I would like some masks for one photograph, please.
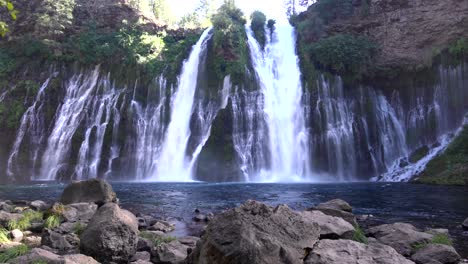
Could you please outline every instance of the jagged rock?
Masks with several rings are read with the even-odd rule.
[[[463,229],[468,230],[468,218],[466,219],[465,220],[462,224]]]
[[[92,180],[81,181],[72,183],[65,188],[60,199],[61,203],[65,204],[88,203],[95,203],[100,206],[106,203],[111,202],[116,202],[117,200],[116,195],[112,188],[110,184],[102,180],[96,179],[90,179]]]
[[[175,240],[168,243],[164,243],[154,248],[151,255],[153,256],[152,261],[156,263],[161,263],[176,264],[183,263],[187,257],[188,253],[187,251],[188,247],[176,240]]]
[[[320,204],[316,206],[316,209],[331,209],[343,211],[352,213],[352,208],[346,201],[339,199],[334,199]]]
[[[75,204],[70,204],[65,206],[65,209],[62,215],[68,223],[69,222],[75,222],[80,221],[85,222],[89,222],[97,210],[97,205],[93,203],[73,203]]]
[[[390,247],[379,243],[371,244],[367,245],[350,240],[330,240],[326,239],[324,240],[320,240],[313,248],[308,250],[309,252],[304,262],[306,264],[337,264],[335,263],[344,264],[388,264],[413,264],[415,263],[407,259]]]
[[[60,233],[55,230],[45,229],[43,232],[41,240],[41,245],[46,246],[50,248],[55,252],[64,253],[75,253],[79,251],[78,248],[80,244],[80,240],[76,234],[70,233]]]
[[[320,239],[326,238],[335,239],[340,238],[351,239],[356,229],[352,225],[341,218],[327,215],[319,211],[305,211],[301,213],[304,218],[312,223],[316,223],[320,228]]]
[[[11,213],[3,211],[0,211],[0,225],[7,226],[8,222],[14,220],[19,220],[22,216],[21,214],[15,213]]]
[[[165,221],[157,221],[157,222],[148,228],[148,230],[153,231],[160,231],[166,233],[170,232],[174,230],[175,230],[175,225]]]
[[[15,229],[11,231],[10,231],[9,235],[12,242],[21,242],[23,238],[23,231],[22,233],[19,229]]]
[[[118,204],[112,203],[107,203],[99,208],[80,237],[81,241],[80,246],[81,252],[94,258],[99,261],[110,261],[120,263],[127,263],[136,252],[138,237],[138,223],[135,216],[128,211],[119,208]]]
[[[412,260],[419,264],[425,264],[433,262],[436,263],[447,264],[458,263],[461,258],[460,256],[453,247],[447,245],[437,244],[429,244],[424,247],[411,256]]]
[[[320,230],[317,224],[309,222],[300,214],[295,212],[285,205],[280,205],[274,208],[255,201],[250,200],[239,207],[227,211],[216,216],[208,225],[205,232],[194,251],[189,258],[189,263],[280,263],[301,263],[304,256],[304,248],[312,247],[318,239]]]
[[[151,254],[149,252],[145,251],[137,251],[133,258],[134,261],[142,260],[143,261],[150,261],[151,259]]]
[[[374,237],[380,242],[389,246],[393,247],[396,251],[405,256],[410,256],[414,250],[413,247],[418,244],[427,243],[431,241],[433,235],[424,232],[420,232],[417,228],[409,224],[403,223],[396,223],[392,224],[387,224],[373,227],[368,230],[369,235]]]
[[[43,201],[39,200],[35,200],[30,203],[30,207],[35,210],[39,211],[43,211],[48,209],[50,206],[46,203]]]
[[[40,261],[45,262],[49,264],[63,264],[64,262],[63,258],[49,251],[39,248],[35,248],[31,250],[31,251],[24,255],[14,259],[9,261],[9,263],[14,264],[35,263]]]
[[[96,260],[91,257],[80,254],[73,254],[71,255],[67,255],[63,256],[64,262],[64,264],[100,264]]]

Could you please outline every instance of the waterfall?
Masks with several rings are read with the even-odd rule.
[[[36,163],[40,148],[43,142],[46,132],[43,113],[42,114],[44,95],[45,91],[49,84],[51,77],[49,77],[40,88],[36,96],[33,104],[26,110],[21,119],[20,124],[15,141],[7,162],[7,175],[11,180],[14,176],[18,165],[18,155],[25,136],[29,133],[30,137],[29,151],[31,154],[31,160],[33,160],[32,169],[33,174],[37,165]]]
[[[308,166],[309,160],[307,147],[308,141],[304,118],[304,110],[301,105],[302,94],[301,75],[295,50],[295,35],[294,28],[288,24],[277,26],[271,39],[267,33],[269,41],[263,52],[255,39],[251,30],[247,28],[249,46],[252,60],[264,98],[264,114],[268,128],[270,163],[269,171],[261,173],[256,180],[272,182],[299,181],[307,180],[310,175]]]
[[[191,160],[187,160],[186,155],[187,146],[190,135],[190,120],[193,112],[194,104],[194,97],[197,84],[198,70],[200,59],[200,55],[204,49],[206,49],[207,42],[211,36],[211,28],[208,28],[202,35],[198,42],[194,46],[188,59],[183,63],[182,73],[179,78],[179,83],[171,102],[171,120],[168,126],[162,147],[162,151],[157,163],[157,168],[156,173],[152,176],[151,180],[164,181],[170,181],[183,182],[192,180],[191,175]]]

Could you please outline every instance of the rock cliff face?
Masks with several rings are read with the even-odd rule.
[[[346,33],[364,34],[368,36],[379,44],[381,51],[376,63],[380,66],[400,67],[413,69],[429,65],[434,52],[463,37],[468,37],[468,1],[460,0],[448,0],[444,1],[434,0],[371,0],[368,9],[368,14],[362,14],[362,8],[355,9],[354,15],[349,19],[336,21],[330,24],[327,30],[327,34]],[[362,0],[355,4],[361,7],[364,1]]]

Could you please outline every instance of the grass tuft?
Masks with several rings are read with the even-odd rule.
[[[169,236],[159,236],[147,231],[142,231],[144,232],[140,232],[140,237],[147,239],[152,242],[155,247],[165,243],[169,243],[177,239],[175,238],[177,237]]]
[[[0,263],[6,263],[11,260],[18,257],[23,255],[29,252],[29,247],[25,245],[21,245],[13,247],[9,249],[8,249],[2,253],[0,253]]]
[[[73,233],[79,236],[82,234],[85,228],[85,227],[82,223],[78,222],[73,226]]]
[[[5,229],[0,227],[0,243],[5,243],[9,242],[8,233],[9,232]]]
[[[62,220],[62,217],[60,215],[56,214],[50,214],[45,221],[44,226],[46,228],[51,229],[57,227],[61,224]]]
[[[438,234],[434,235],[431,241],[427,242],[417,243],[412,245],[412,248],[415,250],[413,251],[417,251],[425,247],[430,244],[440,244],[444,245],[453,246],[453,242],[451,238],[446,234]]]
[[[43,212],[30,211],[26,211],[19,220],[10,220],[7,225],[8,229],[11,230],[18,229],[22,231],[24,231],[30,228],[32,222],[42,220],[43,216]]]
[[[356,227],[355,231],[353,235],[352,240],[365,244],[368,244],[368,240],[364,233],[364,232],[360,227]]]

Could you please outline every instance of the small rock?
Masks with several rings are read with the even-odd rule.
[[[197,215],[193,217],[193,220],[196,222],[203,222],[201,221],[207,222],[208,220],[207,216],[206,216],[202,214],[197,214]]]
[[[354,236],[355,229],[352,225],[341,218],[328,215],[325,214],[320,211],[305,211],[301,213],[304,218],[308,221],[312,223],[316,223],[320,228],[320,238],[322,239],[326,238],[333,239],[343,238],[346,239],[350,239]]]
[[[393,247],[396,251],[405,256],[410,256],[414,250],[413,246],[418,244],[429,243],[432,239],[433,235],[424,232],[420,232],[417,228],[409,224],[403,223],[396,223],[392,224],[387,224],[374,227],[370,228],[368,231],[369,234],[374,237],[380,242],[386,245]]]
[[[210,221],[214,219],[214,214],[212,213],[208,213],[207,216],[207,221]]]
[[[179,263],[183,263],[186,258],[188,254],[187,251],[188,247],[176,240],[168,243],[161,244],[153,250],[151,255],[153,256],[152,261],[156,263],[169,263],[174,264]]]
[[[36,201],[31,202],[30,205],[31,208],[37,211],[43,211],[47,210],[50,206],[46,203],[44,201],[38,200],[34,200]]]
[[[80,254],[73,254],[71,255],[67,255],[63,256],[64,262],[66,264],[100,264],[96,260],[91,257]]]
[[[331,209],[343,211],[352,213],[352,208],[346,201],[339,199],[335,199],[324,203],[322,203],[317,206],[316,205],[316,209]]]
[[[145,251],[139,251],[134,255],[133,260],[136,261],[141,260],[146,261],[150,261],[151,259],[151,254],[149,252]]]
[[[171,224],[165,221],[158,221],[153,225],[148,228],[148,230],[153,231],[160,231],[166,233],[170,232],[175,230],[175,225],[173,224]]]
[[[83,203],[95,203],[100,206],[106,203],[111,202],[117,202],[117,197],[110,184],[102,180],[98,179],[85,180],[87,181],[74,182],[67,186],[63,192],[60,199],[61,203],[66,204]]]
[[[367,245],[350,240],[331,240],[325,239],[320,241],[312,248],[304,261],[304,264],[357,264],[355,263],[364,264],[414,264],[414,262],[408,260],[389,246],[377,243]]]
[[[468,230],[468,218],[466,219],[465,220],[462,224],[463,229]]]
[[[10,231],[9,235],[12,242],[21,242],[23,238],[23,234],[19,229],[15,229],[11,231]]]
[[[9,263],[14,264],[34,263],[40,261],[44,262],[44,261],[49,264],[63,264],[64,262],[62,258],[62,257],[51,252],[40,248],[35,248],[31,250],[31,251],[24,255],[9,261]]]
[[[31,227],[28,229],[32,232],[37,233],[41,233],[44,228],[44,224],[43,221],[41,222],[35,222],[31,223]]]
[[[197,209],[194,210],[194,213],[198,214],[202,212],[197,208]]]
[[[6,211],[0,211],[0,225],[5,226],[7,226],[9,221],[15,220],[15,221],[19,220],[22,216],[21,214],[5,212]]]
[[[138,240],[138,223],[136,217],[130,212],[126,210],[120,209],[118,205],[114,203],[107,203],[99,208],[80,237],[81,242],[80,247],[82,253],[93,257],[97,260],[103,262],[118,262],[116,263],[128,262],[136,252]]]
[[[13,242],[9,241],[11,242],[1,243],[0,244],[0,252],[4,252],[2,251],[18,246],[23,244],[19,242]]]
[[[437,228],[439,229],[432,229],[430,228],[426,230],[426,233],[428,233],[432,235],[444,235],[449,236],[449,230],[447,229]]]
[[[424,247],[416,252],[416,253],[412,255],[411,259],[415,261],[416,263],[421,264],[432,263],[432,262],[444,264],[458,263],[461,259],[460,255],[457,253],[453,247],[447,245],[437,244],[429,244]]]
[[[29,246],[35,248],[33,247],[38,247],[42,244],[41,243],[42,238],[38,236],[28,236],[23,239],[23,241],[24,243]]]

